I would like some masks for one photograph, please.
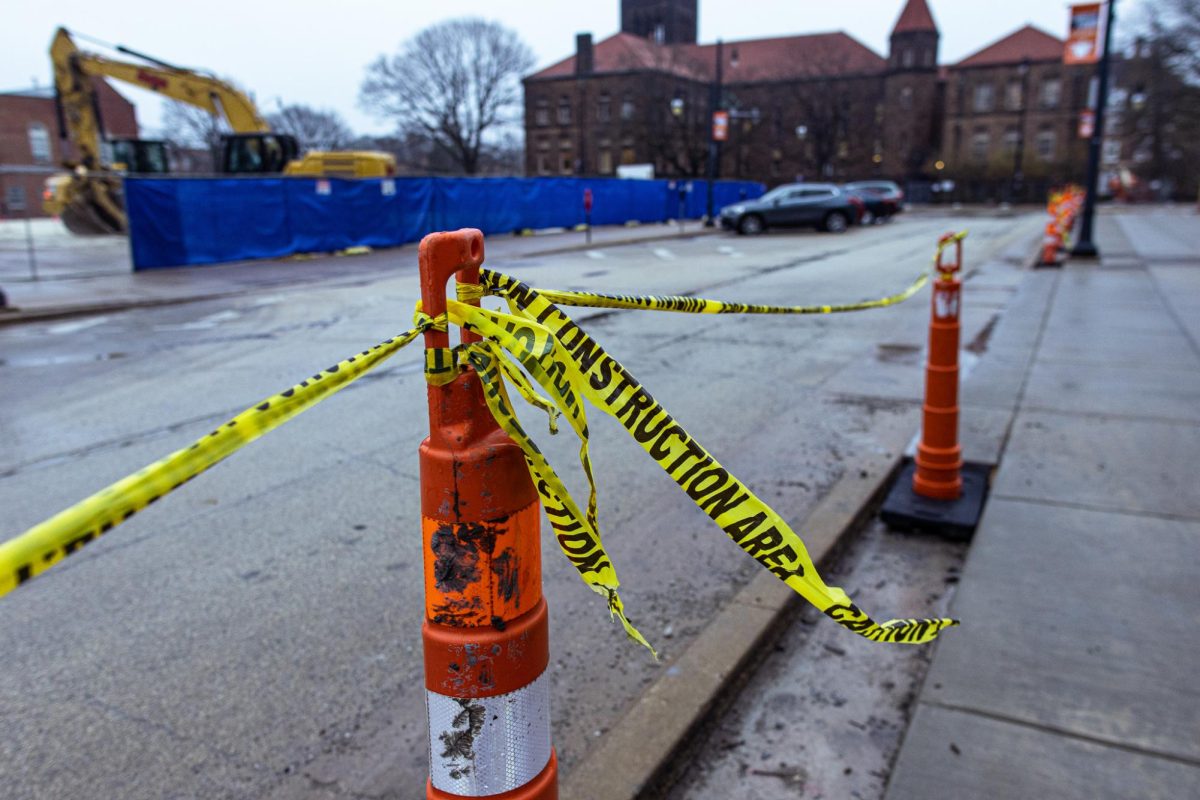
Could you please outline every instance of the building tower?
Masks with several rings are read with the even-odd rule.
[[[938,50],[940,35],[926,0],[907,0],[891,33],[884,98],[883,128],[881,135],[880,170],[882,174],[904,180],[929,177],[930,163],[937,149],[937,137],[941,127],[940,112],[941,103],[938,71]]]
[[[693,43],[697,42],[698,16],[698,0],[621,0],[621,31],[648,38],[664,44]]]

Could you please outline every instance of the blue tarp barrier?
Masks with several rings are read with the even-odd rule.
[[[410,178],[349,180],[275,177],[271,178],[127,178],[124,183],[134,270],[278,257],[307,252],[331,252],[354,246],[388,247],[416,241],[431,231],[473,227],[489,234],[579,225],[584,222],[583,190],[593,191],[593,225],[662,222],[679,216],[679,186],[692,186],[684,195],[684,217],[697,219],[705,213],[707,183],[701,180],[687,181],[566,178]],[[714,208],[763,194],[764,185],[750,182],[717,182],[714,186]]]

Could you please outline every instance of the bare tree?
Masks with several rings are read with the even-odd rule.
[[[219,147],[221,135],[230,131],[228,125],[214,115],[201,108],[177,101],[168,101],[164,108],[162,121],[165,139],[174,145],[187,148],[206,148],[214,151]]]
[[[1134,42],[1127,55],[1117,66],[1123,107],[1119,111],[1117,130],[1127,143],[1137,176],[1179,196],[1194,197],[1197,190],[1195,170],[1188,167],[1200,161],[1200,7],[1192,0],[1167,0],[1161,6],[1143,7],[1141,18],[1133,21]]]
[[[360,90],[359,105],[379,117],[394,119],[400,132],[417,131],[427,136],[438,149],[450,156],[465,174],[476,174],[480,169],[482,155],[495,143],[494,133],[515,122],[520,99],[520,77],[534,65],[533,53],[514,32],[495,22],[474,18],[462,18],[432,25],[401,45],[395,55],[378,57],[368,68]]]
[[[648,154],[660,174],[683,177],[702,177],[706,172],[708,148],[708,85],[704,65],[698,62],[688,49],[668,45],[625,54],[618,59],[621,69],[640,74],[634,90],[618,98],[622,104],[628,99],[634,112],[623,127],[648,148]]]
[[[279,110],[266,116],[273,131],[294,135],[302,148],[324,151],[344,149],[354,137],[352,132],[341,116],[334,111],[326,109],[318,109],[302,104],[280,105]]]

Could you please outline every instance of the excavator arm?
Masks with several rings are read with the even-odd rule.
[[[197,72],[169,66],[126,62],[79,50],[65,29],[59,28],[52,42],[51,52],[56,84],[66,123],[70,128],[71,137],[79,145],[83,162],[91,169],[86,153],[98,162],[100,133],[92,77],[104,77],[121,81],[203,109],[226,120],[233,131],[239,133],[270,132],[270,126],[247,95],[225,81]]]
[[[103,146],[105,141],[95,83],[97,77],[118,80],[197,107],[226,120],[234,134],[222,136],[222,153],[218,172],[225,174],[283,174],[299,176],[382,177],[395,175],[395,159],[391,154],[371,151],[339,152],[310,152],[297,161],[298,145],[294,135],[273,132],[250,98],[229,83],[197,71],[177,67],[122,47],[116,49],[140,59],[145,63],[127,62],[80,50],[64,27],[57,29],[50,48],[63,137],[75,143],[79,154],[78,161],[64,164],[73,170],[71,176],[58,176],[48,181],[44,206],[49,213],[59,215],[70,230],[77,233],[125,233],[127,225],[123,202],[122,172],[166,172],[166,157],[162,142],[142,140],[111,140],[114,153],[123,149],[135,155],[122,167],[105,163]],[[139,153],[157,154],[157,159],[137,157]],[[142,166],[153,163],[162,164],[160,170]]]

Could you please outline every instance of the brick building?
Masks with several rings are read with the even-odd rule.
[[[1088,142],[1079,136],[1080,114],[1087,108],[1094,67],[1062,64],[1063,41],[1028,25],[947,68],[941,155],[945,172],[961,184],[958,194],[966,199],[985,199],[1007,183],[1010,196],[1044,195],[1047,185],[1084,178]]]
[[[62,170],[63,163],[76,157],[73,147],[60,138],[53,89],[34,89],[0,94],[0,217],[24,217],[27,212],[32,217],[44,216],[41,200],[45,179]],[[96,84],[102,122],[108,137],[136,137],[139,132],[134,105],[105,82],[97,79]]]
[[[905,0],[891,32],[888,53],[882,56],[844,32],[697,44],[697,0],[622,0],[621,32],[595,43],[590,33],[577,36],[575,54],[524,78],[526,175],[613,175],[619,165],[650,163],[659,176],[706,176],[713,97],[731,114],[729,137],[719,150],[719,176],[779,183],[795,180],[890,178],[905,183],[918,198],[934,183],[954,178],[973,199],[1004,199],[1032,191],[1045,180],[1082,177],[1076,163],[1086,148],[1075,132],[1092,68],[1062,65],[1063,41],[1027,26],[953,65],[939,64],[940,33],[926,0]]]

